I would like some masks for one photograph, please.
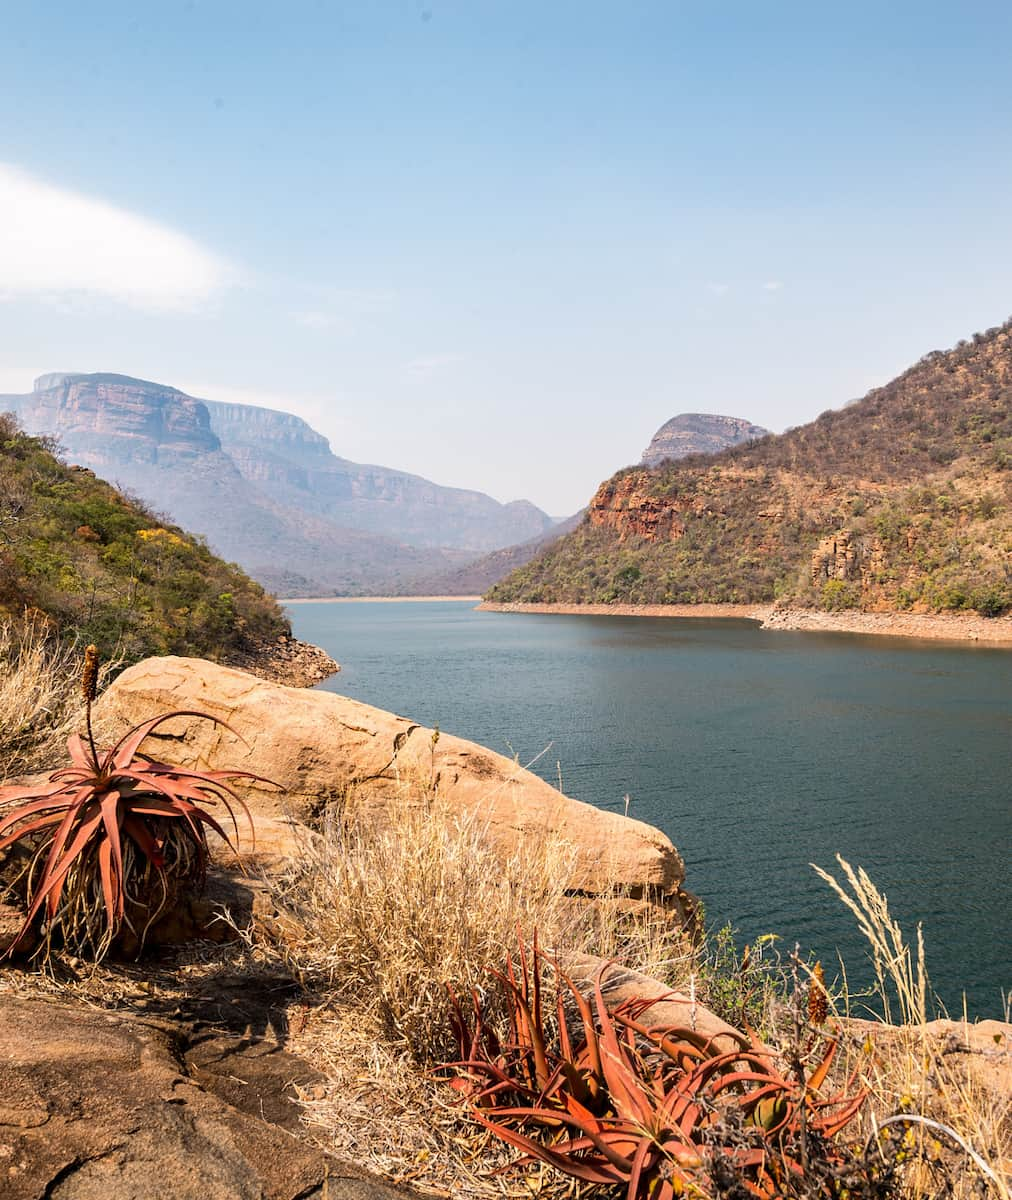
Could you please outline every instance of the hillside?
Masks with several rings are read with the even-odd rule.
[[[278,605],[239,569],[214,556],[204,543],[127,498],[86,469],[68,466],[55,457],[47,440],[24,435],[9,415],[0,414],[0,615],[19,616],[27,607],[43,614],[59,633],[95,642],[105,654],[115,651],[131,661],[152,654],[178,653],[229,659],[291,630]]]
[[[770,431],[741,418],[709,414],[687,413],[672,417],[659,428],[641,457],[641,464],[650,467],[658,466],[666,460],[680,459],[695,454],[714,454],[735,445],[765,437]]]
[[[53,374],[38,378],[32,394],[0,397],[0,410],[11,409],[29,433],[55,435],[70,457],[134,493],[187,528],[205,535],[215,551],[241,564],[249,573],[281,594],[354,594],[394,590],[411,576],[453,568],[493,548],[538,536],[552,526],[551,518],[523,500],[504,505],[481,493],[443,487],[407,473],[349,462],[334,455],[326,439],[295,415],[250,406],[203,401],[170,387],[124,376]]]
[[[945,352],[933,351],[894,381],[842,409],[826,412],[810,424],[711,456],[622,470],[600,487],[581,526],[492,589],[487,599],[494,602],[618,603],[785,602],[813,608],[930,611],[973,609],[996,616],[1012,606],[1012,321]]]

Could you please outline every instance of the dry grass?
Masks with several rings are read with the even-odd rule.
[[[903,1189],[913,1198],[933,1193],[978,1196],[986,1183],[988,1193],[1009,1200],[1012,1162],[1012,1098],[999,1070],[989,1073],[967,1023],[955,1023],[943,1033],[930,1027],[932,998],[920,926],[913,949],[889,912],[887,901],[862,869],[855,869],[838,854],[843,883],[819,867],[814,868],[854,916],[869,945],[876,978],[875,991],[881,1003],[881,1026],[871,1022],[852,1023],[860,1030],[850,1061],[859,1067],[872,1096],[871,1120],[877,1123],[902,1115],[902,1120],[888,1127],[884,1153],[904,1156]],[[1012,1046],[993,1048],[1007,1060]]]
[[[609,901],[598,906],[569,896],[563,883],[570,875],[574,849],[558,839],[547,839],[504,858],[490,846],[482,821],[452,814],[420,786],[395,821],[348,816],[349,802],[276,889],[275,947],[321,1001],[294,1044],[329,1078],[323,1094],[307,1101],[307,1118],[324,1146],[381,1174],[434,1194],[480,1197],[494,1195],[530,1196],[532,1182],[547,1195],[570,1194],[572,1183],[537,1171],[531,1180],[491,1174],[515,1155],[468,1120],[452,1092],[430,1069],[456,1053],[450,1026],[448,983],[462,996],[478,988],[494,1014],[497,982],[489,972],[537,930],[543,946],[619,958],[672,984],[686,980],[693,969],[693,954],[685,936],[654,906]]]
[[[281,914],[278,944],[288,962],[303,978],[353,1006],[382,1030],[386,1039],[422,1064],[441,1061],[451,1052],[448,986],[466,997],[474,987],[486,993],[496,987],[489,968],[499,967],[521,939],[528,943],[536,930],[543,946],[617,958],[672,982],[690,967],[691,951],[684,937],[656,906],[612,903],[597,906],[568,896],[564,881],[572,876],[573,848],[556,837],[530,844],[505,857],[491,846],[482,821],[455,813],[430,796],[400,806],[397,817],[347,816],[353,804],[346,805],[274,890]]]
[[[49,631],[45,622],[30,618],[17,622],[7,620],[0,623],[0,783],[28,774],[54,768],[64,762],[66,737],[82,726],[84,707],[80,686],[81,651],[76,646],[58,641]],[[101,673],[103,682],[116,664],[106,664]]]

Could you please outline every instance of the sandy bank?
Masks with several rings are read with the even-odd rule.
[[[483,603],[478,606],[481,611],[544,614],[745,619],[758,621],[764,629],[846,633],[982,643],[997,647],[1012,647],[1012,617],[987,618],[974,614],[955,614],[872,613],[852,611],[826,612],[816,610],[781,608],[771,605],[724,604],[673,605],[541,604],[499,604]]]
[[[327,597],[289,598],[279,599],[279,603],[283,606],[295,604],[322,603],[385,603],[408,602],[478,601],[482,598],[478,595],[426,595],[424,596],[379,596],[357,597]]]

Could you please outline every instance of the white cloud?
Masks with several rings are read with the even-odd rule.
[[[415,378],[426,379],[447,368],[455,365],[463,360],[464,356],[458,353],[443,353],[417,357],[407,362],[404,366],[405,371]]]
[[[726,294],[730,289],[730,285],[726,283],[711,282],[707,284],[707,290],[715,296],[720,297]]]
[[[0,299],[9,301],[26,295],[61,304],[82,297],[101,297],[144,310],[191,310],[205,304],[238,278],[236,271],[225,261],[186,235],[103,201],[49,184],[15,166],[0,163]]]
[[[778,280],[771,280],[763,283],[762,287],[764,291],[771,292],[780,291],[783,287],[783,283]]]

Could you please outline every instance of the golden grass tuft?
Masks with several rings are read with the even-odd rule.
[[[43,621],[29,618],[19,622],[8,620],[0,623],[0,782],[43,770],[63,760],[66,738],[82,725],[85,703],[80,690],[80,657],[76,647],[57,641]]]

